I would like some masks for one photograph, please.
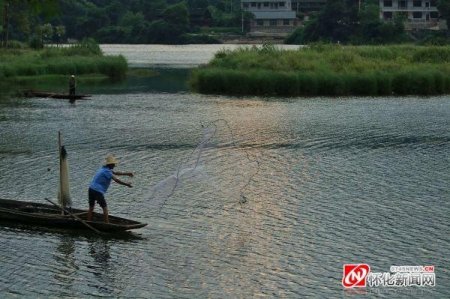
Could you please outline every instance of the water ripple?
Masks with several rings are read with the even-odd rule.
[[[448,168],[450,143],[448,99],[348,99],[344,101],[333,99],[272,100],[244,99],[235,100],[187,94],[134,94],[125,103],[121,95],[100,96],[73,109],[57,101],[34,100],[1,106],[0,163],[2,189],[0,197],[39,201],[56,196],[58,166],[56,148],[56,131],[62,130],[69,154],[72,198],[77,207],[87,207],[86,189],[93,174],[108,153],[115,153],[120,160],[119,169],[135,171],[133,190],[114,185],[106,196],[112,213],[146,222],[150,225],[138,231],[140,238],[126,240],[110,239],[9,226],[0,226],[0,294],[4,297],[131,297],[135,298],[274,297],[331,297],[348,296],[341,288],[342,263],[365,262],[378,272],[388,271],[391,265],[436,265],[437,286],[424,294],[398,291],[394,297],[448,297],[450,290],[445,283],[450,275],[444,269],[450,262],[448,228],[450,172]],[[160,199],[150,195],[159,182],[177,173],[181,163],[183,172],[181,181],[162,209]],[[202,126],[219,119],[226,119],[217,124],[217,133],[203,149],[199,161],[196,149],[204,134]],[[379,297],[368,289],[367,297]],[[242,192],[248,200],[240,203]]]

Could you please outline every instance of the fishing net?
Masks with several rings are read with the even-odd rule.
[[[63,207],[68,207],[72,206],[72,202],[70,194],[69,181],[69,170],[67,158],[67,152],[64,146],[61,146],[60,151],[60,175],[58,193],[57,197],[58,199],[59,204]]]
[[[222,205],[224,201],[208,201],[207,206],[203,198],[214,198],[221,197],[229,203],[245,204],[248,200],[247,190],[259,169],[258,153],[251,153],[242,143],[238,144],[234,137],[234,134],[227,120],[219,119],[206,124],[201,124],[202,136],[196,147],[182,159],[173,173],[169,175],[153,186],[150,191],[148,201],[159,214],[175,204],[184,209],[191,207],[197,207],[213,208],[214,204]]]

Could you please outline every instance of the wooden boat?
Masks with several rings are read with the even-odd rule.
[[[90,230],[83,222],[83,221],[99,231],[108,233],[117,232],[121,232],[129,230],[141,228],[148,224],[114,216],[109,216],[110,223],[103,222],[103,214],[93,212],[93,221],[87,221],[87,211],[78,209],[71,209],[70,212],[75,216],[69,215],[62,215],[61,209],[55,206],[47,204],[23,201],[0,199],[0,220],[10,221],[16,224],[20,223],[25,224],[61,228],[59,229]],[[77,220],[74,216],[77,217],[84,221]]]
[[[58,131],[58,148],[60,164],[60,169],[58,195],[58,205],[50,200],[46,199],[52,205],[41,203],[4,199],[0,199],[0,221],[9,221],[18,224],[28,224],[41,226],[54,227],[61,229],[88,229],[99,234],[107,232],[121,232],[146,226],[147,224],[115,216],[109,216],[109,223],[104,222],[103,214],[97,213],[93,213],[93,218],[88,222],[87,217],[88,211],[77,209],[69,209],[66,207],[71,206],[71,201],[69,189],[69,182],[67,156],[65,148],[62,144],[61,133]]]
[[[46,98],[63,99],[67,99],[71,101],[80,100],[87,100],[90,96],[91,95],[82,94],[78,94],[74,95],[66,94],[53,93],[49,92],[39,91],[27,90],[29,91],[25,91],[24,95],[27,97],[39,97]]]

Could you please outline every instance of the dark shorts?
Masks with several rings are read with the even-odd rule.
[[[96,202],[103,208],[107,207],[107,204],[103,194],[90,188],[89,189],[89,207],[91,208],[95,206],[95,202]]]

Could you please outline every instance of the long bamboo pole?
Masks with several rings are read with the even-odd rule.
[[[64,211],[65,212],[71,216],[75,219],[79,221],[87,227],[95,232],[99,234],[106,234],[96,229],[90,225],[82,219],[75,215],[70,212],[64,208],[58,205],[52,201],[47,198],[44,199],[49,202],[55,206],[60,208],[62,211],[64,215]]]
[[[64,209],[62,197],[63,196],[61,180],[62,170],[62,165],[61,148],[62,144],[61,135],[61,131],[58,131],[58,148],[59,166],[59,203],[61,204],[61,208]],[[62,209],[62,214],[64,214],[64,212]]]

